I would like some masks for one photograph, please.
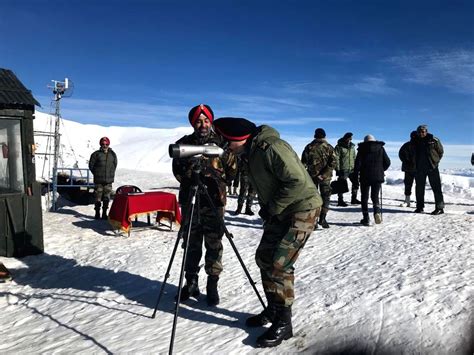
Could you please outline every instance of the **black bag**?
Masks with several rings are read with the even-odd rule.
[[[349,191],[348,184],[346,179],[336,180],[332,181],[330,185],[331,187],[331,194],[334,194],[345,193]]]

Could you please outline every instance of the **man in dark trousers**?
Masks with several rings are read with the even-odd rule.
[[[112,184],[114,181],[114,177],[118,162],[116,154],[110,147],[110,140],[107,136],[100,139],[100,149],[92,153],[92,154],[89,160],[89,168],[93,175],[95,187],[94,186],[95,198],[95,219],[101,218],[100,213],[101,205],[102,203],[102,219],[107,219],[107,210],[109,205],[110,197],[112,190]]]
[[[231,154],[226,154],[222,157],[200,157],[174,158],[172,164],[173,174],[180,183],[179,200],[184,221],[188,220],[192,182],[193,169],[198,162],[201,168],[200,177],[201,182],[206,186],[212,202],[217,210],[217,215],[206,197],[204,191],[200,191],[196,199],[196,206],[191,223],[191,231],[185,267],[185,275],[186,283],[181,292],[181,301],[185,301],[191,297],[197,298],[200,294],[198,283],[199,264],[202,256],[203,241],[206,250],[205,257],[205,271],[208,276],[206,288],[206,299],[209,306],[216,306],[220,301],[217,286],[220,274],[223,270],[222,261],[223,248],[222,239],[224,232],[221,221],[224,215],[224,208],[226,204],[226,192],[227,180],[231,180],[235,175],[237,167],[235,157]],[[210,106],[202,104],[192,108],[187,116],[194,130],[191,135],[187,135],[178,140],[176,144],[195,145],[215,144],[221,147],[224,143],[222,137],[216,134],[212,125],[214,114]],[[182,224],[180,233],[190,226]]]
[[[291,307],[294,301],[294,264],[313,230],[315,222],[319,214],[322,201],[313,182],[297,155],[288,143],[280,139],[279,133],[271,127],[264,125],[258,127],[253,123],[243,118],[226,117],[217,119],[214,123],[217,131],[229,141],[228,149],[248,162],[249,181],[256,191],[261,209],[259,213],[263,220],[263,235],[256,252],[256,261],[261,273],[262,283],[268,304],[263,312],[245,320],[248,327],[259,327],[271,322],[272,324],[257,340],[257,347],[271,347],[279,345],[282,341],[292,337],[292,316]]]
[[[413,183],[415,179],[416,171],[416,144],[417,132],[413,130],[410,135],[410,141],[403,144],[399,151],[399,157],[402,162],[402,166],[401,169],[404,173],[404,188],[405,200],[403,206],[410,207],[410,200],[412,189]]]
[[[327,141],[325,131],[321,128],[316,128],[314,136],[314,140],[306,146],[302,154],[302,158],[301,160],[319,191],[323,200],[323,204],[319,218],[319,224],[324,228],[330,228],[326,218],[329,208],[331,193],[331,188],[330,184],[337,159],[334,149]]]
[[[360,223],[365,226],[369,226],[370,222],[368,210],[368,206],[369,190],[373,206],[374,219],[376,224],[382,223],[382,220],[379,196],[381,185],[384,181],[384,173],[390,165],[390,160],[384,148],[384,142],[375,140],[374,136],[369,134],[364,138],[364,142],[359,143],[355,164],[355,173],[360,175],[361,197],[361,205],[363,217]]]
[[[441,185],[441,181],[438,167],[439,163],[443,156],[444,151],[440,140],[429,133],[427,125],[421,125],[417,128],[416,151],[416,166],[417,170],[415,179],[416,183],[416,213],[421,213],[424,209],[424,199],[426,180],[427,176],[433,192],[435,201],[435,210],[430,213],[434,215],[444,214],[444,202]]]

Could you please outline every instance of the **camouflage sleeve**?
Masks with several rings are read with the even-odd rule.
[[[337,156],[335,154],[334,149],[333,149],[329,147],[327,154],[327,162],[324,168],[321,170],[320,175],[327,177],[332,177],[332,172],[337,164],[336,160]]]
[[[229,153],[224,154],[222,161],[223,163],[226,178],[226,182],[228,183],[232,181],[236,178],[238,167],[238,163],[237,159],[235,155],[229,152]]]
[[[438,138],[436,138],[436,142],[437,142],[436,146],[437,152],[439,156],[440,161],[442,157],[443,157],[444,153],[444,151],[443,146],[441,142]]]
[[[301,161],[307,170],[308,164],[308,146],[306,146],[302,154]]]
[[[185,178],[190,178],[191,176],[192,165],[190,161],[191,160],[186,158],[182,158],[180,159],[176,158],[172,160],[172,170],[173,174],[177,180],[178,182],[182,183]]]

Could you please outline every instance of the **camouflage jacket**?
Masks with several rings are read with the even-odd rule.
[[[237,169],[237,162],[234,155],[226,152],[222,157],[197,157],[177,158],[173,159],[172,166],[173,173],[176,179],[180,182],[179,203],[184,206],[187,203],[192,184],[192,172],[196,165],[200,164],[200,179],[203,184],[206,185],[213,204],[217,207],[225,206],[226,202],[226,190],[227,182],[232,180],[235,176]],[[183,137],[176,142],[178,144],[195,145],[214,144],[222,146],[224,141],[213,130],[205,140],[200,139],[195,133]],[[203,194],[200,199],[200,204],[206,206],[210,205],[209,204]]]
[[[269,126],[264,125],[259,127],[249,143],[247,148],[249,181],[256,191],[261,207],[269,217],[276,216],[280,221],[295,213],[315,209],[322,205],[322,200],[315,186],[299,158],[289,144],[280,138],[278,132]]]
[[[301,161],[306,168],[309,174],[315,183],[319,183],[321,181],[317,176],[322,176],[324,181],[329,181],[332,179],[333,171],[337,162],[337,157],[334,148],[327,142],[325,138],[317,138],[306,146],[303,152]]]

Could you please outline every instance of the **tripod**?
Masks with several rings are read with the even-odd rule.
[[[187,237],[184,242],[184,249],[181,267],[178,290],[176,301],[170,346],[168,354],[172,354],[175,334],[182,289],[187,255],[193,222],[193,216],[195,212],[196,201],[199,196],[199,192],[204,195],[211,208],[220,222],[224,232],[242,267],[251,285],[264,309],[266,308],[265,304],[256,287],[254,282],[249,273],[233,241],[233,236],[226,227],[223,218],[219,214],[207,190],[207,186],[202,183],[199,177],[201,170],[199,159],[193,168],[191,179],[192,183],[188,199],[188,206],[185,223],[178,234],[161,288],[152,317],[155,318],[159,303],[164,292],[167,280],[170,275],[170,271],[180,240],[183,236],[182,230],[187,229]]]

